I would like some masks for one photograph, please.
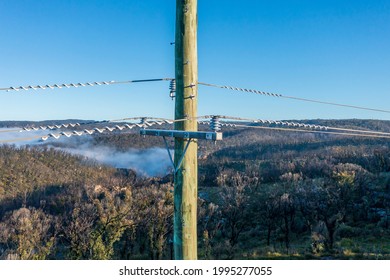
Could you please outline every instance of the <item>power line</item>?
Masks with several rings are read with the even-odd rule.
[[[298,97],[290,96],[274,93],[267,92],[258,90],[252,89],[241,88],[224,85],[220,85],[200,82],[197,83],[201,85],[218,88],[231,90],[236,91],[252,93],[268,96],[275,97],[290,99],[314,103],[343,107],[351,108],[355,109],[366,110],[385,113],[390,113],[390,111],[388,110],[379,109],[360,106],[351,105],[338,103],[334,102],[330,102],[312,99],[302,98]]]
[[[386,135],[390,136],[390,133],[386,132],[374,131],[368,130],[350,129],[346,128],[328,127],[328,129],[333,130],[341,131],[354,132],[370,134]]]
[[[301,123],[302,122],[293,122],[283,121],[273,120],[257,119],[253,119],[237,117],[236,117],[216,115],[214,116],[205,116],[199,117],[197,118],[203,119],[208,118],[212,119],[214,118],[221,119],[225,119],[239,121],[247,121],[255,123],[268,124],[280,125],[285,126],[301,127],[313,129],[325,130],[329,129],[329,127],[320,125]]]
[[[15,132],[19,132],[22,130],[18,129],[10,129],[6,130],[0,130],[0,133],[6,133]]]
[[[256,119],[237,117],[218,115],[206,115],[202,116],[199,116],[195,118],[188,118],[174,120],[170,119],[154,117],[131,117],[119,119],[111,120],[98,121],[82,123],[77,123],[72,126],[78,125],[79,126],[84,125],[104,123],[122,122],[132,120],[140,120],[140,124],[144,124],[144,128],[155,124],[159,125],[166,124],[172,124],[176,122],[180,122],[187,121],[193,119],[197,119],[199,124],[205,124],[209,125],[213,131],[215,127],[215,122],[219,122],[219,119],[239,121],[251,122],[255,124],[276,125],[291,127],[295,127],[316,130],[332,130],[348,132],[353,132],[365,134],[372,134],[385,135],[390,136],[389,132],[374,131],[370,130],[354,129],[336,127],[330,126],[326,126],[314,124],[309,124],[300,122],[286,121],[276,120]],[[63,127],[65,128],[69,125],[71,126],[72,124],[59,124],[61,125],[49,126],[49,128],[53,129],[59,129]],[[221,122],[221,125],[226,126],[231,126],[234,125],[226,122]],[[202,119],[211,119],[208,121],[202,121]],[[34,127],[33,130],[40,130]],[[27,131],[32,130],[24,128]]]
[[[227,123],[222,125],[223,126],[235,127],[242,128],[250,128],[268,130],[288,131],[291,132],[309,133],[328,134],[338,135],[351,136],[367,137],[374,138],[383,138],[390,139],[390,134],[388,135],[369,134],[351,133],[345,132],[347,133],[328,131],[314,130],[296,129],[292,128],[274,127],[254,126],[231,123]]]
[[[22,138],[12,139],[4,140],[0,140],[0,144],[4,144],[18,142],[30,141],[39,139],[43,136],[34,136],[32,137]]]
[[[285,95],[263,91],[259,90],[236,87],[226,85],[222,85],[200,82],[197,83],[200,85],[243,92],[252,93],[268,96],[295,100],[313,103],[329,105],[349,108],[372,111],[386,113],[390,113],[390,110],[388,110],[359,106],[319,100]],[[174,78],[158,78],[154,79],[142,79],[138,80],[116,81],[103,81],[97,82],[75,83],[64,83],[60,84],[44,85],[38,85],[34,86],[30,85],[26,86],[13,86],[6,88],[0,88],[0,91],[19,91],[23,90],[25,91],[32,90],[59,89],[64,88],[94,86],[108,85],[121,84],[142,83],[146,82],[167,81],[174,81]],[[174,90],[172,86],[170,86],[170,96],[174,98],[173,94]]]
[[[135,117],[133,118],[129,118],[110,120],[96,121],[80,123],[65,123],[53,125],[33,126],[27,126],[20,128],[16,129],[0,130],[0,133],[19,132],[39,131],[40,130],[55,130],[65,128],[71,128],[88,125],[95,124],[109,123],[116,122],[123,122],[129,120],[133,120],[140,119],[146,121],[149,119],[154,120],[152,124],[161,124],[165,123],[167,124],[171,124],[176,121],[181,121],[179,120],[172,120],[160,118],[146,117]]]
[[[22,128],[23,131],[30,131],[47,130],[45,129],[52,130],[64,128],[68,128],[71,127],[71,128],[82,125],[82,124],[78,123],[62,123],[64,124],[54,125],[49,125],[36,127],[34,126],[27,126]],[[87,124],[88,123],[83,123],[83,124]],[[95,121],[94,123],[96,123]]]
[[[52,133],[44,136],[40,137],[43,141],[45,141],[51,138],[58,139],[63,136],[67,137],[76,136],[91,135],[95,133],[111,132],[115,130],[122,130],[127,129],[125,128],[131,129],[136,126],[140,127],[144,127],[144,125],[135,124],[133,125],[129,125],[127,124],[123,126],[116,125],[118,126],[112,127],[105,127],[101,128],[85,129],[82,131],[65,132],[61,132],[57,134]]]
[[[51,125],[44,125],[36,127],[37,126],[26,126],[21,128],[15,129],[4,130],[0,130],[0,133],[19,132],[23,132],[25,131],[27,132],[31,131],[48,130],[54,130],[64,128],[73,128],[78,126],[94,124],[109,122],[107,121],[92,121],[94,122],[76,123],[66,123]]]
[[[172,122],[167,119],[158,118],[142,117],[137,117],[133,118],[129,118],[113,120],[98,121],[81,123],[74,124],[71,127],[70,124],[62,124],[54,126],[49,126],[53,129],[72,128],[76,126],[107,123],[120,121],[140,119],[140,123],[135,123],[120,125],[101,127],[97,127],[90,129],[86,129],[79,131],[66,131],[58,133],[51,133],[47,135],[43,136],[38,136],[26,138],[19,138],[4,140],[0,140],[0,143],[8,143],[33,140],[40,139],[44,141],[48,140],[50,138],[58,139],[63,136],[68,137],[74,136],[91,135],[95,133],[111,132],[117,130],[131,129],[135,127],[142,128],[146,128],[155,125],[171,124]],[[31,132],[33,131],[51,129],[43,125],[43,127],[30,127],[23,130],[19,129],[11,130],[6,130],[9,132]]]
[[[209,125],[212,130],[216,131],[221,129],[221,127],[252,128],[268,130],[274,130],[295,132],[316,133],[322,133],[338,135],[383,138],[390,138],[390,133],[386,132],[344,128],[303,123],[299,122],[256,119],[238,117],[215,115],[206,115],[197,117],[192,119],[197,119],[199,124]],[[113,126],[97,127],[90,129],[86,129],[78,131],[66,131],[58,133],[51,133],[47,135],[28,138],[21,138],[6,140],[0,140],[0,143],[7,143],[32,140],[40,138],[45,141],[51,138],[58,139],[63,136],[68,137],[74,136],[91,135],[95,133],[113,132],[115,130],[131,129],[136,127],[144,129],[154,125],[172,124],[176,122],[181,122],[190,120],[191,118],[187,118],[174,120],[164,118],[148,117],[127,117],[127,118],[108,120],[79,123],[65,123],[57,125],[36,127],[32,126],[21,129],[9,130],[0,131],[1,132],[15,132],[13,131],[25,132],[49,129],[53,130],[60,129],[67,129],[85,125],[109,123],[122,122],[126,122],[130,120],[140,120],[139,123],[133,123]],[[296,128],[288,128],[268,126],[258,126],[261,125],[272,125],[292,127]],[[235,122],[224,121],[220,121],[220,119],[228,120],[232,120]],[[210,119],[206,121],[202,119]],[[254,125],[247,124],[249,122]]]
[[[90,122],[71,124],[63,124],[51,126],[29,127],[25,127],[21,129],[7,130],[7,132],[29,132],[41,130],[52,129],[72,128],[76,126],[80,126],[94,124],[110,123],[119,122],[123,122],[131,120],[140,120],[140,123],[133,123],[120,125],[101,127],[97,127],[90,129],[86,129],[78,131],[65,131],[58,133],[51,133],[47,135],[42,136],[38,136],[26,138],[19,138],[4,140],[0,140],[0,143],[10,143],[23,141],[27,141],[39,139],[46,141],[52,138],[57,139],[64,137],[90,135],[97,133],[113,132],[113,131],[117,130],[121,131],[125,129],[142,128],[146,128],[155,125],[172,124],[176,122],[180,122],[188,120],[186,117],[186,119],[170,120],[172,119],[149,117],[131,117],[127,118]]]
[[[67,83],[47,85],[38,85],[34,86],[30,85],[26,86],[13,86],[6,88],[0,88],[0,91],[17,91],[24,90],[22,91],[34,90],[57,89],[74,87],[75,88],[79,87],[94,86],[110,85],[119,84],[142,83],[148,82],[167,81],[172,80],[172,78],[158,78],[156,79],[144,79],[138,80],[116,81],[103,81],[97,82],[75,83]]]
[[[215,117],[223,119],[233,120],[240,121],[248,121],[257,124],[262,124],[277,125],[304,128],[319,130],[332,130],[350,132],[354,132],[367,134],[371,134],[386,135],[390,136],[390,132],[385,132],[368,130],[356,129],[344,128],[329,126],[324,126],[320,125],[303,123],[299,122],[288,121],[272,120],[256,119],[244,118],[240,117],[222,116],[203,116],[199,118],[211,118]]]
[[[57,134],[51,133],[40,138],[44,141],[45,141],[51,138],[58,139],[63,136],[67,137],[76,136],[91,135],[97,133],[101,134],[107,132],[112,132],[116,130],[120,130],[121,131],[125,129],[129,129],[130,130],[136,127],[141,128],[146,128],[155,125],[162,125],[166,123],[165,121],[147,121],[146,118],[142,118],[140,123],[135,123],[120,125],[101,127],[103,128],[96,127],[92,129],[85,129],[82,131],[65,132],[61,132]],[[133,118],[129,118],[127,119],[131,119]]]

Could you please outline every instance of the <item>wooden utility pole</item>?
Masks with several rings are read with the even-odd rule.
[[[197,0],[176,0],[176,23],[175,46],[175,73],[176,85],[175,120],[188,119],[184,121],[175,122],[175,130],[192,131],[198,131],[197,121],[198,75],[197,50]],[[197,189],[198,181],[197,146],[197,139],[175,138],[175,151],[174,156],[175,166],[179,166],[175,175],[174,190],[174,249],[175,259],[193,260],[197,259],[197,201],[198,193]],[[179,161],[182,157],[183,153],[185,154],[180,166]],[[191,141],[186,151],[185,149],[188,141]]]

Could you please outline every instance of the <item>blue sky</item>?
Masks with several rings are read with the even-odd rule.
[[[294,96],[390,110],[390,0],[315,0],[310,1],[302,0],[198,0],[199,29],[198,34],[199,81],[250,88]],[[0,0],[0,87],[63,83],[174,77],[174,48],[170,43],[174,40],[175,0]],[[100,120],[137,116],[173,117],[174,103],[169,97],[168,82],[155,83],[25,92],[1,92],[0,120],[38,120],[75,118]],[[390,119],[390,114],[341,108],[234,92],[199,86],[199,115],[218,114],[252,118],[275,119],[348,118]]]

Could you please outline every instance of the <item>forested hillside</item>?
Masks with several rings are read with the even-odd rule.
[[[224,132],[225,139],[215,144],[200,140],[199,149],[198,246],[200,259],[262,259],[266,258],[313,259],[331,258],[340,259],[390,259],[390,144],[388,139],[379,139],[284,132],[263,131],[254,129],[231,129]],[[0,257],[4,259],[172,259],[172,234],[173,198],[172,175],[168,174],[164,177],[144,177],[129,169],[116,169],[80,156],[71,155],[57,148],[66,146],[67,141],[53,142],[46,145],[22,146],[0,146]],[[92,146],[109,147],[119,150],[142,149],[165,145],[158,137],[143,138],[135,133],[123,134],[102,134],[93,137]],[[355,120],[315,120],[306,122],[342,127],[390,131],[390,122]]]

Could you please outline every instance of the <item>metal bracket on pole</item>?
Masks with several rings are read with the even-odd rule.
[[[178,162],[178,164],[176,167],[173,160],[173,158],[169,149],[169,147],[165,136],[163,136],[163,137],[168,154],[171,162],[174,169],[174,174],[176,174],[180,168],[181,165],[187,150],[189,145],[192,140],[193,139],[189,139],[186,145],[183,153],[181,157]]]
[[[141,129],[140,132],[141,135],[158,136],[172,137],[176,138],[191,139],[199,139],[216,141],[221,140],[223,139],[223,135],[222,132],[215,132],[193,131],[171,130],[167,130],[145,129]]]
[[[190,143],[194,139],[198,139],[211,140],[215,141],[222,140],[223,136],[222,137],[222,132],[214,132],[192,131],[168,130],[143,129],[141,129],[140,134],[144,136],[148,135],[151,136],[162,136],[171,162],[173,166],[176,175],[181,165]],[[182,155],[178,162],[177,166],[175,166],[173,158],[169,149],[169,146],[166,137],[170,137],[188,139]]]

